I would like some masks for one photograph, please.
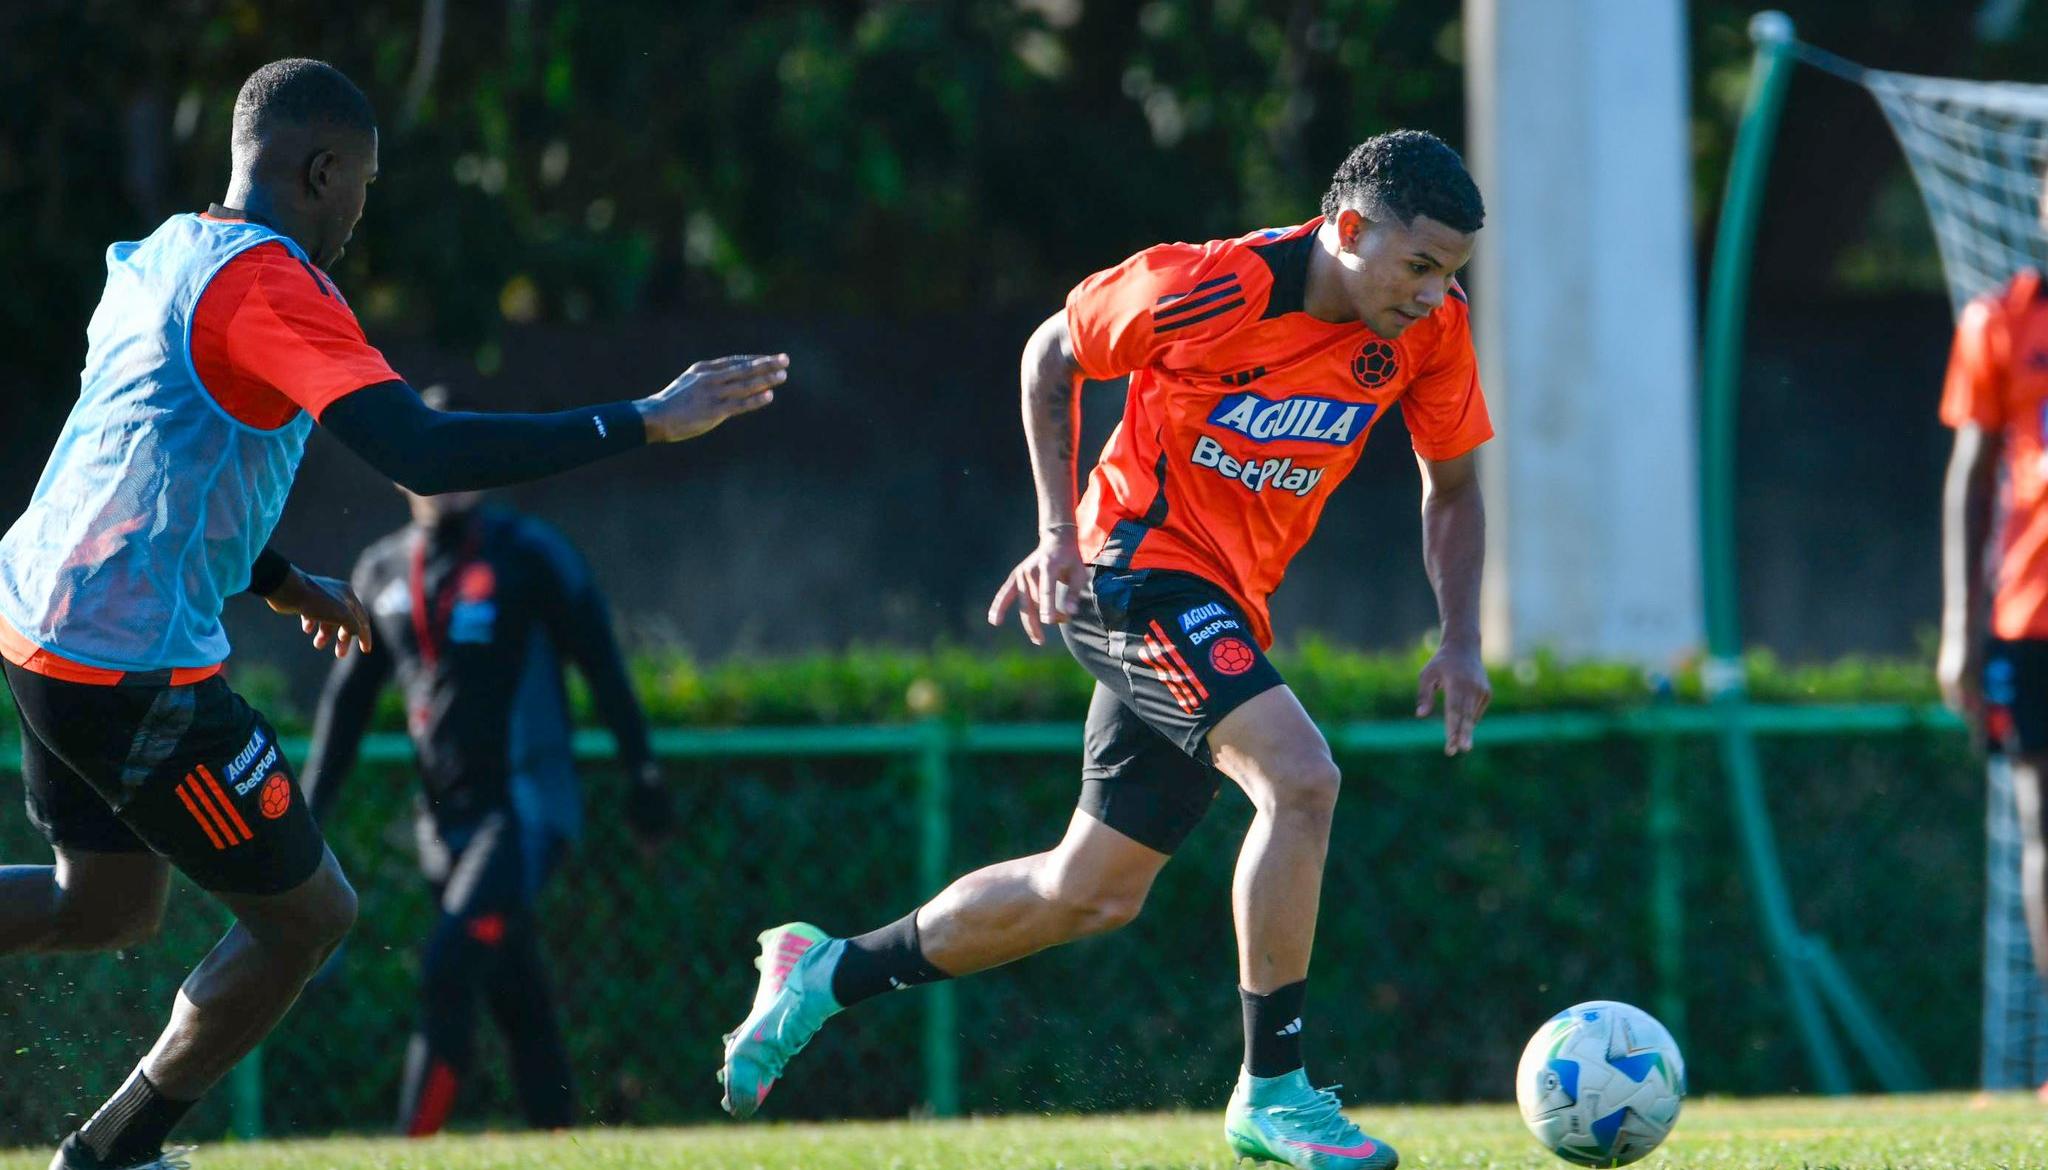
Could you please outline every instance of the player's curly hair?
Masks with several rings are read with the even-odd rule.
[[[266,64],[249,76],[239,91],[233,114],[233,145],[237,152],[253,150],[274,130],[283,126],[332,126],[350,130],[375,131],[377,121],[369,99],[348,77],[330,64],[312,59],[290,58]]]
[[[1435,135],[1419,130],[1397,130],[1375,136],[1358,145],[1340,165],[1322,202],[1322,213],[1330,218],[1346,207],[1356,208],[1372,220],[1396,219],[1405,227],[1423,215],[1463,233],[1477,232],[1484,222],[1484,203],[1460,156]]]

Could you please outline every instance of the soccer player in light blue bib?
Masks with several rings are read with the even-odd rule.
[[[0,867],[0,954],[93,950],[133,946],[157,930],[173,864],[230,909],[237,923],[180,988],[168,1028],[119,1089],[57,1152],[52,1170],[163,1166],[163,1141],[198,1100],[269,1032],[355,919],[356,896],[324,843],[272,726],[229,688],[219,671],[230,650],[220,619],[225,597],[247,591],[300,618],[316,647],[371,653],[369,617],[344,583],[306,574],[266,547],[316,422],[378,470],[419,494],[491,487],[545,476],[646,444],[682,441],[768,403],[787,373],[785,355],[745,355],[697,364],[653,396],[546,414],[475,414],[430,410],[370,345],[327,270],[343,254],[379,165],[374,115],[364,95],[331,65],[299,59],[274,62],[249,77],[235,102],[232,173],[224,204],[170,218],[145,239],[110,247],[106,291],[92,318],[80,394],[27,508],[0,539],[0,662],[20,716],[27,809],[52,846],[53,864]]]

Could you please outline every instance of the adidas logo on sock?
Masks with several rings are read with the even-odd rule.
[[[1273,1035],[1281,1037],[1299,1035],[1303,1029],[1302,1019],[1297,1017],[1282,1028],[1276,1031]]]

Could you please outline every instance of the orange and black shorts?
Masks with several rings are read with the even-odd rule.
[[[1251,634],[1251,623],[1227,593],[1200,577],[1180,571],[1094,567],[1077,613],[1061,626],[1071,652],[1098,680],[1086,722],[1081,810],[1159,853],[1173,853],[1206,813],[1221,785],[1206,742],[1210,731],[1238,706],[1284,681]]]
[[[1983,684],[1985,732],[1993,750],[2012,755],[2048,752],[2048,639],[2005,640],[1993,638],[1987,643]]]
[[[272,894],[288,891],[308,879],[323,860],[325,845],[273,728],[218,676],[174,686],[151,680],[106,685],[59,680],[7,663],[4,672],[20,718],[23,775],[28,816],[54,847],[89,852],[157,852],[206,889],[229,893]]]

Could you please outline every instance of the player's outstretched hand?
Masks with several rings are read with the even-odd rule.
[[[1437,692],[1442,691],[1445,728],[1445,752],[1448,756],[1471,750],[1474,727],[1489,706],[1492,693],[1487,673],[1477,650],[1440,646],[1419,675],[1417,717],[1428,717],[1434,709]]]
[[[649,444],[675,442],[693,438],[712,430],[728,418],[765,407],[774,399],[774,388],[787,380],[788,354],[768,355],[736,355],[694,363],[663,390],[637,402]]]
[[[345,657],[353,645],[359,653],[369,653],[373,648],[373,627],[367,611],[346,581],[309,575],[294,567],[280,586],[264,599],[271,609],[280,614],[301,616],[302,631],[310,635],[315,649],[326,649],[331,645],[336,659]]]
[[[1028,638],[1035,644],[1044,645],[1044,626],[1062,623],[1078,611],[1078,599],[1085,582],[1086,568],[1080,556],[1077,531],[1073,525],[1063,523],[1043,532],[1038,547],[1012,570],[993,599],[986,618],[991,626],[1001,626],[1011,606],[1016,605],[1018,618]]]

